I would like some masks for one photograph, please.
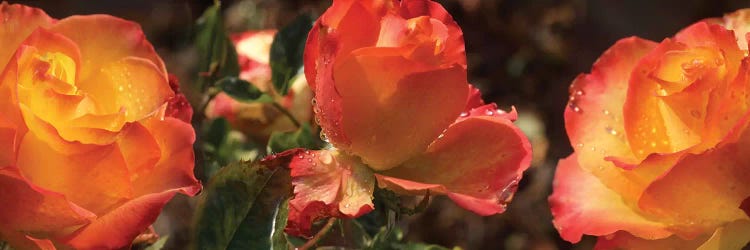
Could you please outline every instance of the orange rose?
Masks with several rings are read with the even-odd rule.
[[[633,37],[621,40],[604,53],[594,65],[591,73],[578,76],[570,87],[570,100],[565,113],[566,128],[575,152],[559,163],[550,200],[555,225],[563,238],[571,242],[578,242],[583,234],[600,236],[597,248],[682,249],[701,247],[705,249],[739,249],[750,241],[750,218],[741,208],[742,201],[750,197],[750,132],[747,128],[750,87],[750,60],[747,56],[746,33],[750,20],[745,17],[750,10],[742,10],[724,18],[696,23],[660,43]]]
[[[117,249],[129,246],[134,238],[154,222],[164,204],[179,192],[193,196],[201,187],[193,175],[194,157],[192,147],[195,135],[190,123],[164,114],[188,118],[192,111],[182,95],[176,95],[170,85],[165,67],[137,24],[107,15],[74,16],[59,20],[48,17],[43,11],[25,6],[2,3],[0,7],[0,38],[2,42],[0,49],[0,174],[0,239],[20,249],[44,248]]]
[[[260,90],[270,95],[285,108],[296,118],[302,121],[310,121],[312,116],[312,94],[303,75],[294,79],[287,96],[281,96],[276,93],[272,85],[271,72],[269,61],[271,45],[277,30],[263,30],[261,31],[251,31],[231,36],[237,51],[241,69],[240,78],[250,82]],[[206,112],[207,118],[215,118],[222,117],[227,119],[233,127],[241,131],[245,134],[261,140],[267,139],[273,131],[291,131],[296,129],[295,125],[272,105],[264,103],[245,103],[237,101],[224,93],[220,93],[210,102]]]
[[[314,110],[321,126],[334,148],[317,151],[297,151],[290,164],[295,196],[290,202],[290,217],[287,232],[294,234],[307,234],[313,221],[325,216],[356,217],[373,210],[372,196],[375,184],[402,194],[423,195],[427,193],[447,195],[459,205],[481,215],[489,215],[503,212],[510,201],[523,172],[530,164],[530,143],[512,122],[516,117],[515,111],[508,113],[497,109],[495,104],[484,104],[478,91],[468,84],[462,31],[448,13],[437,3],[425,0],[377,0],[363,1],[341,0],[335,2],[315,23],[308,38],[305,53],[305,74],[316,97]]]

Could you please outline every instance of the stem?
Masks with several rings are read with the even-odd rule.
[[[314,236],[303,245],[297,249],[301,250],[305,250],[309,249],[315,245],[319,240],[323,238],[327,232],[331,229],[336,220],[336,218],[330,218],[327,222]]]
[[[283,107],[278,103],[274,101],[272,104],[275,108],[286,116],[287,116],[290,121],[298,128],[302,127],[301,126],[300,122],[286,109]]]

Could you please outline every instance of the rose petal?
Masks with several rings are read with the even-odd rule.
[[[629,207],[618,193],[610,189],[592,174],[581,168],[576,161],[578,155],[574,154],[560,161],[557,168],[553,185],[553,192],[549,199],[554,224],[563,239],[573,243],[579,242],[583,234],[599,236],[608,235],[621,230],[629,232],[643,238],[652,239],[664,238],[672,234],[666,228],[665,224],[647,219]]]
[[[81,49],[82,65],[78,66],[81,70],[79,79],[84,80],[96,73],[102,67],[121,60],[126,57],[138,57],[150,61],[155,66],[162,78],[166,79],[166,69],[164,63],[156,53],[153,47],[146,39],[139,25],[133,22],[107,15],[90,15],[86,16],[72,16],[61,20],[51,27],[52,31],[60,33],[74,41]]]
[[[98,215],[102,214],[132,197],[133,193],[130,182],[129,175],[124,159],[118,147],[112,146],[104,146],[98,147],[89,152],[67,155],[57,152],[33,132],[26,134],[19,148],[17,165],[23,175],[32,183],[41,187],[61,193],[69,200],[82,207]]]
[[[370,169],[358,162],[356,158],[345,155],[338,151],[330,151],[326,150],[314,151],[303,150],[296,153],[289,165],[291,169],[292,183],[294,187],[294,198],[290,200],[290,217],[286,232],[298,235],[305,235],[309,234],[310,227],[315,220],[326,217],[355,218],[373,210],[372,196],[374,188],[374,178]]]
[[[4,242],[11,246],[15,249],[28,249],[51,250],[56,250],[54,244],[49,240],[43,240],[37,239],[20,232],[14,231],[6,231],[0,227],[0,239],[3,239]]]
[[[160,157],[154,168],[140,172],[138,176],[134,177],[133,184],[135,196],[140,196],[177,188],[181,188],[185,194],[191,196],[197,193],[201,188],[201,184],[193,175],[194,157],[193,144],[195,140],[195,134],[191,125],[175,118],[170,117],[166,117],[162,120],[157,118],[153,118],[142,121],[142,124],[154,138],[160,149]]]
[[[482,99],[480,90],[476,88],[472,85],[469,85],[469,90],[466,107],[465,106],[464,112],[468,112],[477,107],[481,106],[485,104],[483,99]]]
[[[451,15],[444,9],[442,5],[434,1],[422,0],[409,0],[407,1],[401,1],[399,11],[401,16],[405,19],[409,19],[422,16],[427,16],[440,21],[447,29],[447,39],[443,45],[445,49],[444,54],[444,60],[460,64],[466,69],[466,61],[464,41],[462,31]]]
[[[750,221],[746,220],[739,220],[727,224],[722,227],[717,229],[712,236],[696,250],[728,249],[740,249],[747,246],[750,241],[750,225]]]
[[[135,179],[139,176],[152,170],[161,157],[161,149],[158,145],[157,140],[145,126],[139,123],[131,124],[121,132],[117,143],[125,161],[131,179]]]
[[[739,207],[742,201],[750,195],[750,173],[746,170],[750,160],[750,156],[742,150],[750,146],[750,132],[746,132],[737,143],[726,144],[720,147],[702,154],[687,156],[676,164],[670,171],[649,185],[640,200],[639,205],[643,211],[663,219],[680,232],[690,235],[709,231],[718,226],[739,219],[748,219],[747,215]]]
[[[737,42],[740,49],[744,50],[748,50],[748,44],[747,33],[750,32],[750,10],[746,9],[741,9],[731,13],[724,15],[723,19],[719,19],[717,23],[724,25],[725,29],[733,30],[737,38]]]
[[[169,99],[167,109],[165,115],[168,117],[174,117],[187,123],[190,123],[193,115],[193,109],[188,101],[186,96],[181,93],[179,79],[174,74],[169,74],[169,85],[171,89],[175,94],[172,98]]]
[[[571,86],[569,103],[565,111],[566,131],[576,152],[577,161],[583,169],[604,181],[605,185],[628,198],[632,197],[630,202],[634,203],[640,192],[632,189],[635,185],[633,179],[626,176],[611,163],[604,159],[609,156],[621,162],[641,163],[635,156],[627,140],[628,136],[623,121],[623,110],[622,105],[625,101],[631,72],[641,58],[657,45],[653,42],[634,37],[621,39],[605,52],[595,63],[590,74],[579,75]]]
[[[100,217],[87,226],[80,229],[70,235],[58,240],[76,249],[120,249],[130,246],[132,240],[154,222],[164,206],[177,192],[182,192],[178,189],[172,189],[157,193],[145,195],[129,201]]]
[[[695,249],[702,245],[701,244],[707,240],[708,236],[702,236],[691,240],[687,240],[674,236],[662,239],[654,240],[650,240],[636,237],[623,231],[620,231],[611,235],[599,237],[594,249],[598,250],[619,249]]]
[[[169,85],[167,76],[155,65],[151,61],[136,57],[126,57],[100,66],[100,70],[79,83],[78,87],[90,97],[98,106],[100,113],[109,114],[124,111],[127,121],[137,121],[154,112],[175,95]]]
[[[7,118],[4,117],[4,115],[0,115],[0,168],[12,165],[15,163],[17,148],[22,134],[19,134],[19,132],[15,125],[9,122]]]
[[[95,215],[70,202],[62,195],[34,185],[25,180],[16,168],[12,167],[0,168],[0,186],[4,187],[0,195],[0,202],[4,204],[0,214],[0,231],[5,231],[13,233],[32,233],[44,235],[67,229],[74,229],[89,222]]]
[[[523,171],[529,167],[531,158],[531,147],[529,142],[520,130],[508,120],[501,118],[499,113],[492,116],[474,116],[460,119],[449,127],[440,137],[431,144],[424,154],[418,156],[393,169],[378,174],[379,185],[400,192],[423,194],[427,188],[434,193],[447,195],[459,205],[480,215],[489,215],[503,212],[507,203],[511,200]]]
[[[4,45],[0,49],[0,67],[4,68],[19,46],[29,35],[39,27],[47,28],[52,25],[55,21],[40,9],[30,7],[18,4],[10,4],[4,2],[0,4],[0,19],[4,20],[0,26],[0,36],[2,40],[0,44]]]
[[[466,70],[458,65],[446,68],[435,69],[403,57],[401,50],[393,48],[372,48],[358,50],[350,57],[341,61],[334,74],[336,90],[340,93],[343,110],[340,127],[352,143],[348,145],[340,145],[334,142],[336,146],[361,157],[371,168],[382,170],[391,168],[423,151],[448,125],[454,121],[466,104],[468,85],[466,81]]]

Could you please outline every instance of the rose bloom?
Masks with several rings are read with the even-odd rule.
[[[481,215],[490,215],[503,212],[510,201],[524,170],[530,166],[531,151],[529,141],[512,122],[517,116],[514,109],[510,114],[498,109],[495,104],[484,104],[477,90],[468,85],[463,35],[461,30],[449,14],[437,3],[425,0],[380,0],[362,1],[338,0],[316,21],[308,38],[304,59],[306,77],[315,94],[316,118],[333,147],[317,151],[286,151],[294,154],[290,164],[295,197],[290,201],[290,212],[287,232],[297,235],[309,234],[311,222],[329,216],[349,218],[357,217],[373,210],[372,197],[375,185],[408,195],[442,194],[448,196],[460,206]]]
[[[155,220],[164,204],[177,193],[193,195],[202,188],[193,175],[194,157],[192,147],[195,135],[187,120],[192,112],[184,97],[174,92],[164,65],[137,24],[107,15],[74,16],[59,20],[52,19],[40,10],[21,5],[2,3],[0,7],[0,37],[2,44],[0,51],[0,188],[0,239],[19,249],[69,249],[117,249],[126,247]]]
[[[261,30],[259,31],[250,31],[230,36],[237,50],[241,70],[240,78],[251,83],[260,90],[274,98],[280,105],[288,110],[297,119],[301,121],[310,121],[312,117],[312,94],[303,75],[293,78],[289,91],[286,96],[279,95],[274,89],[271,77],[270,58],[270,48],[277,30]],[[224,93],[220,93],[207,105],[206,114],[207,118],[217,118],[222,117],[228,120],[234,128],[257,140],[266,140],[273,131],[292,131],[297,128],[292,121],[270,104],[264,103],[244,103],[236,100]]]
[[[591,73],[578,76],[570,87],[570,99],[565,114],[566,129],[575,152],[559,163],[553,186],[554,190],[549,199],[556,227],[563,239],[576,243],[584,234],[600,236],[596,248],[673,249],[739,249],[750,241],[750,219],[742,203],[750,194],[750,132],[747,128],[750,84],[750,60],[747,56],[747,34],[750,10],[742,10],[722,18],[698,22],[659,43],[633,37],[620,40],[602,55],[594,65]]]

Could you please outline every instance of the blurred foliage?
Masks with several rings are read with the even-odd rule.
[[[270,50],[270,57],[272,73],[272,78],[273,84],[277,92],[282,95],[286,95],[288,91],[293,77],[295,77],[303,66],[303,54],[306,42],[307,35],[312,27],[313,19],[308,15],[302,14],[288,25],[280,29],[276,34]]]

